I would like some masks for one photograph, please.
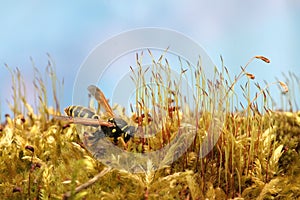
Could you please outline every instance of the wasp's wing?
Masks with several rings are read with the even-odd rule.
[[[113,117],[114,115],[113,111],[112,110],[112,109],[108,103],[108,102],[105,96],[101,90],[96,86],[95,85],[91,85],[89,86],[88,87],[88,91],[89,91],[91,95],[93,95],[99,104],[99,105],[103,106],[106,112],[107,112],[110,117]]]

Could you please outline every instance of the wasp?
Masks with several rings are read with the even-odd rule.
[[[73,105],[68,107],[64,109],[65,113],[69,116],[66,117],[62,116],[56,118],[67,120],[72,123],[78,124],[95,127],[100,127],[96,131],[92,133],[94,138],[98,138],[108,137],[113,138],[114,143],[117,144],[119,138],[121,137],[126,144],[133,136],[137,129],[133,126],[129,126],[126,121],[120,118],[116,117],[105,96],[103,92],[96,86],[90,85],[88,88],[89,93],[93,96],[101,107],[103,107],[109,117],[107,121],[100,118],[100,116],[90,109],[79,105],[75,106]]]

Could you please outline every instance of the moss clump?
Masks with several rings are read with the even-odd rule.
[[[249,85],[255,76],[245,71],[250,62],[242,69],[241,73],[233,79],[228,75],[227,68],[223,67],[221,72],[216,71],[215,82],[207,82],[200,66],[195,75],[197,102],[192,110],[176,90],[178,84],[174,84],[172,90],[156,87],[160,92],[158,96],[150,95],[156,92],[137,90],[137,101],[140,102],[136,108],[136,114],[149,113],[149,105],[160,103],[165,112],[162,112],[162,125],[154,124],[153,130],[157,131],[152,138],[145,140],[135,137],[128,142],[124,149],[130,152],[152,152],[172,142],[177,135],[180,128],[186,126],[194,127],[196,136],[189,147],[176,160],[172,160],[184,145],[188,143],[184,137],[178,139],[178,148],[169,150],[161,161],[167,164],[156,171],[155,163],[150,160],[142,167],[143,173],[132,173],[127,170],[113,169],[105,166],[94,158],[91,153],[87,151],[80,139],[75,125],[52,119],[51,115],[60,115],[57,88],[61,85],[56,78],[55,73],[50,60],[46,70],[51,78],[53,87],[52,96],[55,107],[51,109],[48,105],[49,98],[45,84],[37,69],[34,84],[38,104],[35,111],[27,101],[21,74],[19,70],[12,71],[13,99],[11,106],[13,116],[6,115],[5,123],[1,124],[0,135],[0,199],[60,199],[64,198],[85,199],[226,199],[234,198],[239,199],[295,199],[300,198],[300,163],[299,159],[300,147],[299,141],[300,129],[300,114],[296,112],[288,112],[274,111],[270,105],[274,104],[270,94],[269,87],[277,83],[285,93],[290,86],[280,81],[263,87],[256,83],[256,95],[252,98]],[[212,113],[223,114],[224,123],[219,128],[220,135],[212,149],[205,157],[201,157],[203,150],[203,139],[209,133],[210,125],[214,119]],[[242,77],[246,77],[246,84],[241,86],[247,105],[241,105],[242,109],[231,110],[238,106],[234,88]],[[143,83],[142,74],[145,73],[141,70],[135,74],[137,87]],[[130,122],[130,118],[119,111],[120,116]],[[168,74],[169,69],[168,64],[164,63],[164,71]],[[265,57],[257,56],[253,58],[268,61]],[[112,160],[118,161],[118,155],[112,155]],[[258,102],[261,97],[263,104],[259,109]],[[224,99],[221,107],[218,99]],[[163,63],[152,62],[161,66]],[[160,82],[156,79],[158,87]],[[155,118],[155,113],[150,115]]]

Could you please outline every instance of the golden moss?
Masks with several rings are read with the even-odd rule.
[[[216,71],[218,84],[207,83],[201,71],[195,72],[199,91],[199,103],[193,111],[183,105],[183,101],[179,95],[173,95],[174,100],[172,113],[166,112],[163,126],[159,126],[156,136],[143,142],[138,138],[134,138],[127,143],[126,151],[137,152],[147,152],[156,150],[169,143],[175,137],[179,128],[188,124],[196,127],[196,136],[191,146],[175,161],[155,171],[150,160],[147,164],[144,173],[134,174],[124,170],[111,169],[94,159],[92,155],[83,147],[73,124],[67,125],[63,122],[51,119],[51,114],[59,114],[60,105],[57,96],[58,81],[50,61],[47,70],[52,81],[53,90],[52,94],[55,104],[54,109],[49,107],[46,87],[37,69],[34,83],[38,101],[37,112],[27,103],[25,94],[19,87],[24,87],[20,70],[11,70],[14,92],[11,107],[14,117],[6,116],[6,122],[2,126],[0,132],[0,199],[60,199],[64,198],[85,199],[222,199],[228,198],[245,199],[296,199],[300,197],[300,163],[299,159],[300,147],[300,114],[295,112],[287,112],[273,111],[269,106],[272,101],[268,88],[274,84],[268,84],[263,88],[257,84],[258,91],[256,96],[251,98],[248,85],[242,86],[244,95],[249,105],[241,105],[244,109],[233,112],[229,109],[235,107],[236,97],[234,90],[235,86],[242,77],[246,77],[249,85],[255,76],[245,70],[254,58],[260,59],[266,62],[270,62],[266,57],[256,56],[243,68],[241,73],[232,80],[229,75],[226,68],[222,67],[222,73]],[[220,131],[220,136],[215,146],[204,158],[198,156],[204,151],[201,147],[203,139],[209,132],[209,124],[213,121],[212,112],[226,112],[224,116],[224,123]],[[171,108],[168,96],[171,92],[161,87],[160,96],[156,97],[150,95],[150,99],[146,100],[147,94],[139,90],[137,100],[144,99],[144,107],[141,103],[136,109],[138,113],[145,113],[149,111],[147,107],[151,102],[155,104],[160,103],[162,108]],[[217,103],[211,101],[209,87],[219,91],[215,99],[226,96],[224,107],[214,107]],[[178,149],[171,149],[166,156],[165,161],[172,159]],[[279,84],[285,92],[291,86],[280,81]],[[258,108],[257,102],[261,96],[263,100],[262,110]],[[135,74],[137,84],[142,83],[141,76]],[[178,115],[179,110],[184,110],[185,119]],[[225,82],[224,74],[229,76]],[[164,70],[168,73],[169,65]],[[296,82],[299,78],[293,75]],[[185,138],[179,138],[180,143]],[[86,183],[86,187],[82,187]]]

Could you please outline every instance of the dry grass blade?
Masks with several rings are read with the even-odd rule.
[[[91,86],[88,86],[88,91],[89,91],[91,95],[93,95],[99,104],[99,105],[104,106],[105,111],[109,114],[110,117],[113,117],[114,115],[113,111],[112,110],[112,109],[108,103],[108,102],[105,96],[101,90],[97,87],[93,85],[89,85]]]
[[[107,173],[111,171],[111,168],[109,167],[105,169],[91,179],[85,183],[77,187],[76,188],[74,192],[75,192],[75,194],[88,187],[93,184]],[[67,198],[71,197],[71,192],[69,192],[71,191],[67,192],[63,195],[63,199],[69,199]]]

